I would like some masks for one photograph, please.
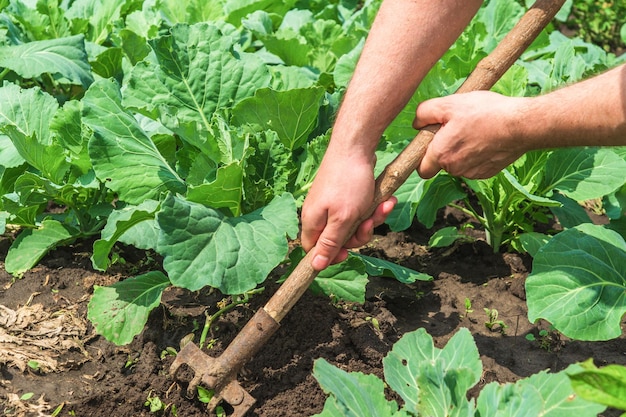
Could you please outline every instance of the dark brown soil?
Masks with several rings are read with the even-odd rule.
[[[626,342],[624,337],[609,342],[589,343],[571,341],[553,331],[543,340],[528,341],[525,336],[551,327],[546,323],[529,324],[526,314],[524,281],[531,267],[531,258],[511,253],[494,253],[482,239],[447,249],[428,250],[425,243],[432,232],[416,226],[403,233],[381,232],[362,252],[391,260],[432,275],[435,281],[404,285],[392,279],[371,277],[365,305],[332,302],[324,297],[306,293],[284,320],[281,328],[243,371],[238,380],[258,402],[248,416],[309,416],[322,411],[325,396],[312,375],[312,365],[317,358],[324,358],[345,370],[372,373],[382,377],[382,359],[403,333],[423,327],[433,336],[437,346],[442,347],[459,328],[466,326],[474,335],[483,363],[483,378],[471,393],[475,396],[486,383],[515,381],[544,369],[559,371],[571,364],[593,357],[599,365],[626,364]],[[91,269],[89,244],[79,244],[50,253],[40,265],[16,280],[0,269],[0,304],[12,310],[27,305],[41,304],[46,312],[68,312],[86,324],[85,330],[76,339],[78,347],[57,350],[56,371],[42,372],[26,367],[22,372],[10,360],[0,364],[0,407],[6,415],[49,415],[59,409],[58,416],[171,416],[176,408],[178,417],[208,416],[202,402],[184,396],[189,375],[174,379],[167,372],[174,357],[162,354],[168,346],[178,348],[181,338],[193,331],[198,339],[205,320],[205,311],[213,313],[221,296],[204,291],[194,293],[173,289],[166,291],[161,307],[152,312],[146,330],[128,346],[118,347],[97,336],[86,319],[86,310],[94,285],[108,285],[142,270],[159,267],[146,254],[120,248],[128,263],[116,266],[105,275]],[[210,355],[218,355],[252,315],[276,291],[278,272],[267,281],[265,291],[220,319],[209,337],[217,340]],[[487,329],[485,308],[496,309],[507,328]],[[149,397],[159,397],[167,409],[154,413],[144,404]],[[471,300],[471,312],[467,311],[465,299]],[[7,244],[4,240],[0,253],[6,254]],[[371,318],[377,318],[379,328],[373,327]],[[34,394],[29,398],[19,398],[29,393]],[[620,414],[608,412],[604,416]]]

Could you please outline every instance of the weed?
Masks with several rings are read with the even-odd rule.
[[[499,313],[496,309],[492,309],[484,308],[484,310],[487,315],[488,319],[485,323],[485,326],[491,331],[497,330],[503,334],[508,326],[502,320],[498,320]]]
[[[152,391],[150,391],[144,404],[146,406],[150,408],[150,412],[154,413],[165,410],[165,405],[160,398],[156,395],[152,395]]]
[[[559,332],[552,326],[550,326],[550,329],[543,329],[539,330],[537,337],[532,333],[527,334],[525,338],[530,341],[536,341],[541,349],[548,351],[555,351],[559,349],[561,345],[561,340]]]
[[[380,326],[378,321],[375,317],[371,317],[369,316],[364,319],[368,322],[370,322],[375,329],[376,330],[380,332]]]
[[[176,356],[177,354],[177,352],[175,348],[167,346],[160,354],[160,358],[162,361],[165,357],[170,356]]]
[[[149,407],[151,413],[161,413],[169,410],[172,415],[176,417],[177,415],[177,409],[176,405],[172,404],[165,404],[157,395],[153,395],[152,391],[150,391],[145,402],[144,401],[144,406]]]
[[[201,386],[197,386],[198,395],[198,399],[200,402],[208,404],[211,400],[215,394],[213,390],[209,390]],[[226,417],[226,413],[222,406],[217,406],[214,412],[216,417]]]

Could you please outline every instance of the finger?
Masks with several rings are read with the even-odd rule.
[[[339,263],[344,261],[348,258],[349,254],[348,250],[344,248],[340,249],[339,253],[331,263],[332,264],[334,264]]]
[[[347,248],[353,248],[362,246],[371,241],[373,234],[374,228],[383,224],[397,203],[397,198],[393,196],[386,201],[380,204],[370,218],[362,222],[357,229],[355,233],[343,246]]]
[[[374,224],[374,220],[371,218],[362,222],[357,229],[354,234],[344,245],[345,248],[353,248],[360,247],[368,243],[371,239],[373,235]]]
[[[429,179],[435,176],[442,168],[439,163],[437,159],[434,155],[434,151],[432,150],[432,146],[428,146],[428,147],[418,167],[417,171],[420,177],[424,179]]]
[[[427,126],[432,125],[441,124],[445,121],[441,117],[442,112],[436,111],[436,107],[437,99],[432,99],[420,103],[416,109],[415,116],[413,123],[413,127],[416,129],[421,129]]]
[[[350,222],[346,221],[330,221],[320,235],[313,249],[314,253],[311,265],[315,270],[320,271],[324,269],[331,264],[332,261],[344,255],[340,253],[350,231]]]
[[[302,224],[301,239],[301,244],[303,249],[308,252],[313,248],[324,230],[327,220],[326,211],[323,211],[324,215],[311,215],[309,211],[304,206],[301,215]]]
[[[396,197],[392,196],[386,201],[380,204],[377,208],[372,216],[374,223],[374,227],[379,226],[384,223],[386,219],[393,210],[398,201]]]

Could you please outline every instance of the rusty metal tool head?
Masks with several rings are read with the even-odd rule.
[[[255,314],[222,354],[216,358],[211,357],[205,353],[192,342],[186,344],[177,355],[170,367],[170,373],[175,376],[183,365],[190,367],[195,373],[187,388],[187,396],[192,398],[200,384],[206,388],[213,390],[214,394],[207,406],[210,415],[214,415],[217,406],[223,402],[229,404],[233,409],[232,417],[243,417],[248,410],[254,405],[255,400],[236,380],[238,373],[243,366],[267,341],[279,329],[279,323],[262,308]]]
[[[317,275],[317,271],[311,268],[310,251],[298,264],[287,279],[262,309],[258,311],[219,357],[215,358],[208,356],[192,343],[185,345],[178,354],[170,368],[170,372],[175,375],[184,364],[193,369],[195,375],[189,384],[188,395],[193,396],[198,385],[201,384],[215,393],[208,406],[209,411],[213,416],[217,406],[222,402],[228,403],[234,410],[231,416],[242,417],[254,404],[256,400],[236,381],[237,375],[245,363],[252,358],[277,330],[280,322],[304,293]],[[492,52],[479,63],[457,92],[464,92],[490,89],[517,59],[543,29],[554,17],[563,4],[565,0],[537,0],[515,26]],[[430,128],[421,130],[417,136],[384,170],[376,180],[375,198],[368,213],[353,225],[347,236],[351,236],[362,221],[369,218],[379,204],[389,199],[408,177],[419,165],[428,145],[438,129],[437,125]]]

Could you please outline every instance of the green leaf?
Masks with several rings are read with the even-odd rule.
[[[11,15],[11,17],[23,27],[30,40],[41,40],[58,38],[62,38],[71,35],[68,21],[64,18],[64,11],[62,7],[59,7],[58,0],[38,0],[34,8],[36,2],[11,1],[7,10]]]
[[[462,328],[451,338],[443,349],[435,349],[432,337],[423,329],[405,334],[395,345],[383,361],[385,378],[390,387],[402,397],[405,402],[404,408],[413,415],[471,416],[473,406],[466,398],[466,392],[479,381],[482,373],[482,364],[475,344],[468,329]]]
[[[130,206],[114,211],[108,216],[107,223],[101,233],[101,238],[95,241],[93,247],[93,253],[91,258],[94,269],[104,271],[110,266],[109,254],[114,245],[124,234],[128,232],[135,226],[147,220],[154,219],[159,202],[152,200],[148,200],[137,206]],[[142,246],[149,246],[148,242]]]
[[[558,190],[569,197],[577,201],[582,201],[602,197],[613,192],[624,184],[623,174],[626,170],[626,161],[610,149],[600,148],[563,148],[553,152],[545,167],[544,183],[540,187],[546,190]]]
[[[551,199],[560,202],[562,206],[556,207],[551,207],[550,210],[558,219],[560,225],[564,228],[570,228],[585,223],[591,223],[591,220],[586,210],[576,201],[558,192],[552,195]]]
[[[506,2],[497,1],[487,3],[477,15],[477,19],[484,24],[489,35],[486,39],[482,48],[488,52],[494,49],[500,41],[513,27],[520,18],[524,11],[522,6],[515,2]]]
[[[96,44],[103,44],[108,38],[112,30],[114,22],[120,18],[122,9],[128,0],[110,0],[105,2],[101,2],[88,0],[75,0],[65,15],[70,19],[75,20],[88,20],[87,39]]]
[[[85,89],[93,82],[93,78],[84,45],[84,37],[79,35],[58,39],[35,41],[19,45],[0,47],[0,67],[9,68],[24,78],[37,78],[46,72],[57,76],[71,84],[82,85]]]
[[[226,0],[225,9],[227,16],[227,21],[235,26],[239,26],[242,18],[257,10],[263,10],[269,13],[276,14],[282,16],[293,7],[297,0],[286,0],[279,2],[272,0]]]
[[[396,401],[387,401],[384,394],[384,382],[374,375],[368,375],[354,372],[348,373],[338,368],[333,366],[323,359],[317,359],[314,364],[313,374],[324,391],[331,396],[327,400],[323,411],[316,417],[378,417],[382,416],[389,417],[410,417],[408,413],[399,410]]]
[[[154,271],[135,277],[130,278],[107,287],[95,286],[93,295],[88,306],[88,318],[92,323],[98,333],[102,335],[109,341],[119,345],[129,344],[135,335],[139,334],[143,329],[147,321],[149,313],[160,304],[162,292],[170,283],[167,277],[160,271]]]
[[[526,233],[523,233],[517,236],[512,243],[516,249],[520,252],[526,252],[533,257],[535,257],[538,251],[550,240],[551,236],[542,233],[534,232],[530,232]]]
[[[359,42],[359,43],[353,50],[340,56],[336,64],[333,72],[333,76],[336,86],[340,88],[345,88],[351,79],[358,60],[362,51],[364,44],[364,39]]]
[[[273,65],[269,67],[269,69],[272,76],[272,82],[269,88],[280,91],[302,88],[309,88],[315,86],[319,78],[319,74],[315,73],[311,68],[294,66],[278,65]]]
[[[580,367],[574,364],[564,371],[557,373],[550,373],[542,371],[527,378],[519,380],[514,384],[501,384],[494,382],[486,385],[482,390],[477,401],[477,413],[482,416],[517,416],[522,417],[530,415],[552,417],[568,417],[574,414],[586,416],[596,416],[606,408],[585,400],[575,395],[574,390],[569,382],[567,374]]]
[[[619,365],[608,365],[598,369],[593,363],[592,358],[581,364],[582,368],[568,373],[570,380],[572,386],[577,395],[584,399],[618,409],[626,411],[626,367]]]
[[[569,382],[568,374],[577,370],[579,366],[575,364],[570,366],[563,371],[556,373],[552,373],[545,370],[517,382],[518,385],[526,386],[527,385],[534,387],[541,395],[542,412],[538,415],[544,415],[548,417],[568,417],[574,414],[594,416],[598,415],[604,411],[605,407],[575,396],[575,391]]]
[[[7,221],[10,217],[10,213],[9,213],[5,211],[0,211],[0,234],[4,234],[6,231],[6,227]]]
[[[53,97],[37,88],[25,90],[14,84],[8,84],[0,89],[0,130],[7,134],[20,156],[39,171],[47,178],[57,183],[61,183],[69,167],[65,154],[65,149],[56,142],[50,132],[50,115],[54,115],[58,109],[58,104]]]
[[[354,256],[361,258],[365,265],[367,274],[371,276],[392,277],[405,284],[412,283],[417,280],[424,281],[429,281],[433,280],[433,277],[427,274],[418,272],[389,261],[368,256],[357,253],[353,253]]]
[[[130,61],[132,65],[136,65],[145,58],[149,54],[151,50],[145,38],[128,29],[123,29],[119,31],[118,35],[121,41],[122,50]]]
[[[73,222],[80,223],[80,220],[73,219],[74,214],[78,214],[82,220],[89,224],[89,213],[92,208],[93,201],[100,202],[94,199],[94,195],[99,194],[99,184],[94,181],[89,181],[90,176],[86,176],[79,181],[58,185],[47,179],[32,172],[26,171],[15,180],[15,191],[19,197],[19,201],[24,207],[35,206],[40,206],[45,207],[49,201],[54,201],[58,204],[64,206],[69,206],[65,213],[57,215],[60,217],[65,217],[68,222]],[[88,224],[76,224],[86,233],[92,232]]]
[[[45,219],[38,229],[28,229],[21,232],[12,244],[6,256],[5,265],[6,271],[14,275],[20,275],[34,266],[51,250],[58,246],[70,243],[77,237],[78,233],[77,231],[55,220],[49,219]]]
[[[276,198],[267,206],[254,212],[236,218],[226,217],[214,209],[170,195],[165,199],[157,216],[157,220],[161,230],[158,245],[158,252],[164,256],[163,266],[168,273],[173,284],[194,291],[208,285],[228,294],[241,294],[251,289],[264,280],[274,267],[284,260],[288,250],[286,235],[295,236],[298,231],[298,220],[293,199],[289,193]]]
[[[620,322],[626,310],[626,241],[616,232],[590,224],[584,224],[577,227],[566,230],[553,237],[537,254],[534,260],[532,271],[526,281],[526,288],[529,320],[533,322],[541,318],[548,320],[562,333],[571,338],[581,340],[606,340],[618,337],[621,333]]]
[[[528,76],[528,72],[526,68],[520,65],[516,65],[514,64],[497,82],[492,89],[492,91],[511,97],[520,97],[525,96],[527,92]]]
[[[467,236],[459,231],[457,227],[453,226],[449,226],[438,230],[434,233],[431,236],[428,243],[429,246],[435,248],[447,247],[451,245],[455,242],[460,239],[467,238]]]
[[[276,196],[295,189],[294,184],[297,169],[308,163],[296,160],[294,153],[278,140],[277,133],[270,130],[255,134],[250,137],[250,146],[254,151],[246,160],[246,164],[244,184],[244,192],[245,198],[244,205],[246,213],[265,205]],[[312,147],[307,144],[306,148],[307,152]]]
[[[211,132],[213,114],[219,109],[230,108],[244,98],[251,96],[259,88],[269,85],[270,79],[269,71],[260,59],[250,54],[234,52],[236,40],[212,24],[201,23],[191,26],[179,24],[171,29],[171,34],[159,37],[150,42],[156,57],[156,63],[144,61],[133,68],[124,90],[124,104],[152,117],[160,116],[166,127],[179,134],[185,140],[201,149],[206,138],[206,132]]]
[[[124,73],[122,67],[123,50],[118,47],[112,47],[106,49],[97,56],[95,60],[90,63],[94,72],[103,78],[114,78],[120,82],[123,78]]]
[[[538,416],[542,415],[542,411],[541,394],[534,387],[527,385],[516,385],[510,384],[500,385],[496,383],[490,383],[484,387],[477,401],[477,411],[479,415],[492,416],[499,416],[522,417],[529,415],[534,415]]]
[[[438,210],[455,201],[466,197],[466,193],[454,178],[446,174],[440,174],[425,184],[425,191],[419,202],[416,212],[417,217],[422,224],[429,228],[433,226],[437,216]]]
[[[106,181],[109,188],[118,193],[121,200],[133,204],[138,204],[147,199],[158,200],[160,195],[166,191],[185,192],[185,183],[167,163],[154,144],[142,129],[132,114],[122,107],[119,89],[113,80],[100,80],[92,85],[83,99],[84,109],[83,120],[95,133],[89,144],[89,153],[94,164],[94,169],[99,179]]]
[[[148,4],[144,4],[143,10],[137,10],[132,12],[126,16],[125,21],[127,30],[138,35],[145,40],[155,38],[158,34],[158,32],[163,23],[162,15],[160,12],[159,8],[146,7]],[[165,2],[160,3],[161,7]],[[205,21],[211,19],[202,19]],[[214,4],[216,2],[210,2]],[[121,35],[124,37],[127,35]]]
[[[335,297],[336,299],[350,302],[365,303],[365,298],[366,286],[368,282],[368,277],[365,271],[365,267],[362,261],[358,258],[354,256],[350,256],[346,261],[331,266],[320,272],[314,281],[311,285],[311,290],[315,293],[322,293],[330,297]]]
[[[209,2],[201,0],[163,0],[160,4],[159,11],[169,22],[172,25],[178,23],[193,23],[209,21],[211,20],[218,21],[224,20],[227,13],[223,10],[227,0],[214,0]]]
[[[17,149],[8,136],[0,134],[0,166],[7,168],[14,168],[19,166],[25,162],[25,160],[19,153]],[[2,108],[1,104],[0,108]]]
[[[65,102],[63,107],[59,108],[53,116],[49,126],[50,131],[54,134],[59,143],[76,155],[80,154],[85,147],[86,141],[82,131],[81,117],[82,109],[81,102],[76,100]]]
[[[270,129],[276,131],[281,142],[290,150],[298,149],[304,145],[309,134],[315,129],[320,105],[325,90],[319,86],[312,88],[296,89],[285,91],[277,91],[266,88],[257,90],[254,96],[243,100],[233,108],[233,123],[237,125],[250,124],[255,124],[261,127],[261,130]]]
[[[422,200],[426,183],[417,173],[412,173],[409,177],[398,189],[394,195],[397,197],[398,201],[392,212],[387,218],[385,223],[389,225],[392,231],[399,231],[406,230],[412,223],[415,217],[419,203]]]
[[[187,195],[187,200],[191,202],[196,202],[214,208],[225,208],[229,210],[232,216],[239,216],[241,213],[241,202],[243,195],[243,177],[244,173],[241,164],[237,163],[232,163],[230,165],[218,168],[216,178],[213,182],[203,184],[196,186],[190,186]]]

